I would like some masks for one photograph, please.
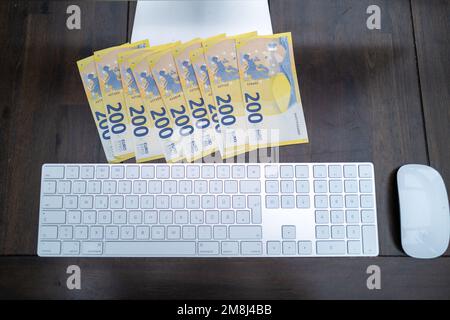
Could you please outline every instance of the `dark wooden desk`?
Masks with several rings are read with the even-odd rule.
[[[430,164],[441,171],[448,187],[450,180],[450,46],[448,32],[450,28],[450,2],[435,0],[353,0],[272,0],[270,6],[274,32],[292,31],[301,91],[310,140],[310,144],[285,147],[280,150],[281,161],[373,161],[375,167],[381,256],[376,258],[346,259],[319,258],[243,259],[62,259],[40,258],[36,256],[40,173],[41,164],[48,162],[105,162],[104,156],[82,87],[75,62],[95,50],[126,42],[131,31],[134,4],[123,2],[82,2],[82,31],[68,31],[65,24],[67,3],[56,1],[13,1],[0,3],[0,40],[1,48],[0,71],[2,77],[0,90],[0,298],[259,298],[389,298],[450,298],[450,251],[442,258],[424,262],[406,257],[400,247],[398,204],[395,183],[396,170],[405,163]],[[66,266],[77,263],[82,269],[82,291],[66,290]],[[366,7],[377,3],[382,9],[382,29],[371,31],[366,28]],[[382,290],[366,289],[366,268],[373,264],[380,266],[382,275]]]

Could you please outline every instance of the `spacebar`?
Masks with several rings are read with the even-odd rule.
[[[119,256],[176,256],[195,255],[196,251],[196,242],[172,241],[165,241],[163,242],[159,241],[144,242],[134,241],[132,242],[105,242],[105,246],[104,255]]]

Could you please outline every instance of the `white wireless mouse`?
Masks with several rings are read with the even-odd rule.
[[[449,203],[444,181],[438,172],[434,169],[426,165],[410,164],[402,166],[398,171],[397,178],[400,205],[401,235],[402,247],[407,254],[412,257],[425,259],[438,257],[444,253],[448,247],[450,234],[450,222]]]

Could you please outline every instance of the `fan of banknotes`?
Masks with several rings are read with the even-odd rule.
[[[233,36],[219,35],[205,39],[197,38],[185,43],[175,42],[151,47],[148,40],[125,44],[94,52],[93,56],[77,61],[78,67],[89,103],[108,162],[115,163],[135,158],[138,163],[164,158],[168,163],[201,161],[213,154],[219,154],[223,159],[261,148],[304,143],[308,140],[296,73],[291,34],[258,35],[254,32]]]

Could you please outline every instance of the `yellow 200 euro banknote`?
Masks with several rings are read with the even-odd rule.
[[[117,55],[122,52],[134,49],[149,47],[148,40],[146,40],[130,44],[125,44],[121,46],[115,47],[94,52],[94,57],[101,90],[111,136],[113,151],[115,158],[122,161],[132,158],[134,155],[134,141],[130,132],[130,120],[125,105],[122,82],[117,59]]]
[[[113,153],[110,133],[106,116],[104,109],[103,101],[96,69],[95,66],[94,57],[92,56],[81,60],[77,61],[78,68],[89,104],[100,138],[107,161],[113,163],[118,162],[115,158]]]
[[[131,68],[131,62],[136,58],[148,54],[148,49],[137,49],[118,54],[118,61],[123,87],[123,91],[127,109],[128,110],[131,124],[131,134],[134,140],[136,162],[143,162],[163,158],[164,158],[163,152],[159,141],[156,137],[151,135],[153,128],[151,124],[150,113],[148,109],[145,105],[140,93],[136,80]]]
[[[249,143],[251,150],[259,147],[287,145],[308,142],[308,138],[298,84],[293,52],[292,41],[290,32],[272,35],[237,39],[237,50],[243,98],[247,115],[247,124],[249,131]]]
[[[181,85],[171,49],[154,54],[148,57],[148,61],[154,78],[169,116],[172,120],[174,125],[175,134],[180,135],[181,140],[184,158],[189,162],[194,161],[202,157],[202,153],[201,146],[197,144],[194,138],[195,127],[193,125],[191,117]]]
[[[211,85],[214,96],[221,128],[223,148],[222,157],[225,159],[243,153],[247,151],[247,137],[246,114],[242,99],[242,95],[236,53],[236,46],[235,42],[238,37],[256,36],[256,32],[235,37],[228,37],[224,39],[212,39],[208,40],[203,43],[204,53]]]
[[[170,163],[177,162],[183,160],[183,152],[181,142],[181,138],[174,129],[174,125],[166,107],[165,106],[151,71],[151,69],[147,61],[149,55],[154,53],[149,53],[137,58],[131,62],[131,68],[140,91],[141,96],[143,100],[145,108],[147,108],[150,115],[151,125],[151,136],[153,141],[159,141],[166,161]]]
[[[217,150],[214,127],[211,121],[210,115],[207,109],[207,105],[202,97],[194,69],[189,56],[192,51],[202,47],[201,40],[199,39],[195,39],[180,46],[173,50],[173,54],[175,61],[181,84],[192,119],[195,129],[193,136],[196,144],[201,148],[201,156],[204,157],[211,154]]]

